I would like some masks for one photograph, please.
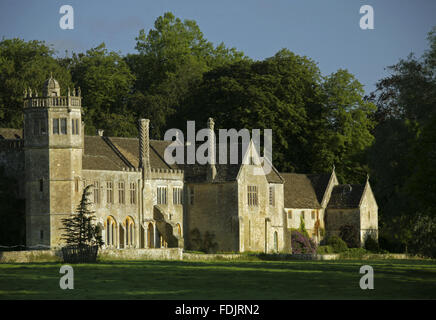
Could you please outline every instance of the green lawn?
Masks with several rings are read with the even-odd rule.
[[[344,260],[342,261],[241,261],[231,262],[225,261],[203,262],[175,261],[114,261],[89,264],[74,265],[74,290],[61,290],[59,285],[61,263],[0,264],[0,299],[436,299],[436,262],[421,260],[396,260],[358,261]],[[374,268],[374,290],[361,290],[359,286],[359,268],[366,263]]]

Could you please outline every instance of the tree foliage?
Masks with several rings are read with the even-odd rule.
[[[87,134],[95,134],[96,129],[105,129],[108,135],[136,136],[137,132],[134,117],[128,112],[127,105],[134,82],[135,78],[129,67],[121,55],[114,52],[107,52],[104,42],[95,48],[89,50],[84,54],[73,54],[72,58],[63,61],[67,64],[75,84],[81,88],[83,99],[84,120],[85,120]]]
[[[3,39],[0,42],[0,127],[5,127],[20,128],[22,125],[22,108],[23,104],[24,90],[30,87],[33,89],[40,90],[45,80],[49,78],[51,72],[63,89],[72,84],[70,73],[64,68],[61,65],[57,59],[53,57],[54,51],[42,41],[25,41],[21,39],[13,38],[15,39]]]
[[[374,183],[374,190],[379,203],[382,232],[382,243],[390,243],[397,242],[407,248],[418,235],[414,227],[419,216],[435,216],[436,208],[434,201],[436,193],[436,186],[434,176],[436,164],[436,68],[435,60],[436,52],[436,28],[429,33],[429,48],[422,57],[418,58],[410,54],[406,59],[402,59],[395,65],[389,67],[391,74],[378,82],[377,89],[372,98],[377,104],[376,118],[378,122],[375,132],[375,142],[370,151],[369,164],[372,170]]]
[[[216,68],[204,74],[203,80],[184,102],[174,127],[183,127],[185,119],[194,120],[198,123],[204,123],[209,116],[215,119],[217,128],[232,128],[241,129],[270,128],[273,132],[273,162],[281,171],[314,172],[323,172],[331,169],[333,163],[337,165],[339,177],[351,182],[361,182],[365,177],[368,170],[365,165],[365,152],[374,140],[371,131],[373,127],[372,114],[376,108],[373,104],[364,100],[362,85],[350,74],[345,70],[341,70],[331,76],[323,78],[315,62],[307,58],[296,55],[288,50],[283,49],[274,56],[262,61],[242,61]]]
[[[174,115],[178,110],[180,103],[192,88],[196,87],[201,80],[204,73],[215,67],[244,59],[244,54],[233,48],[226,48],[223,43],[215,47],[211,42],[207,41],[196,22],[192,20],[181,20],[168,12],[156,19],[154,26],[147,34],[142,29],[138,35],[136,47],[138,54],[129,55],[126,59],[136,75],[135,89],[130,102],[133,109],[139,116],[153,118],[151,129],[154,136],[160,138],[168,127],[168,118]]]

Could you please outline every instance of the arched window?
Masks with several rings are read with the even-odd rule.
[[[274,248],[277,253],[278,251],[278,236],[277,232],[274,232]]]
[[[153,224],[151,223],[148,224],[147,233],[147,247],[149,248],[153,248],[154,246],[154,231]]]
[[[134,219],[129,216],[128,216],[125,221],[126,235],[126,245],[129,246],[133,246],[134,242]]]
[[[111,216],[109,216],[106,221],[106,245],[109,246],[115,246],[116,239],[115,234],[116,234],[115,230],[116,226],[116,222],[114,218]]]
[[[180,224],[177,224],[177,231],[179,236],[181,237],[182,235],[181,228]]]

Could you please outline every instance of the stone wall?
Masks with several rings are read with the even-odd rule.
[[[219,260],[232,260],[241,259],[243,256],[240,254],[205,254],[187,253],[183,253],[183,260],[194,261],[198,261]]]
[[[9,141],[2,140],[4,141],[0,141],[0,168],[4,168],[4,172],[6,176],[16,179],[17,183],[17,190],[10,190],[15,193],[17,197],[23,199],[25,198],[24,185],[24,153],[22,149],[19,144],[13,148],[9,148],[9,146],[5,143]],[[9,143],[18,143],[22,141],[12,141]]]
[[[186,221],[187,229],[185,229],[185,240],[187,237],[187,248],[193,249],[193,245],[190,233],[197,228],[200,232],[202,238],[207,231],[215,235],[214,242],[219,244],[217,250],[222,251],[239,251],[239,232],[238,205],[237,201],[238,197],[236,181],[226,183],[189,183],[185,184],[186,192],[188,194],[186,204]],[[191,194],[194,198],[191,205]]]
[[[28,251],[3,251],[5,252],[0,251],[0,263],[19,263],[40,262],[62,262],[62,254],[60,250],[30,250]]]
[[[329,236],[335,235],[339,236],[340,231],[340,227],[344,225],[352,225],[356,227],[356,230],[360,230],[360,211],[357,207],[352,209],[327,209],[325,217],[326,221],[325,220],[326,226],[326,235]]]
[[[98,258],[102,260],[183,260],[183,248],[170,248],[150,249],[146,249],[127,249],[121,250],[111,249],[101,250],[99,253]]]
[[[183,260],[183,248],[166,248],[164,249],[126,249],[122,250],[112,249],[107,249],[99,250],[98,260],[175,260]],[[62,254],[61,250],[52,249],[50,250],[39,250],[17,251],[6,251],[4,252],[0,251],[0,263],[18,263],[41,262],[62,262]]]
[[[275,203],[273,207],[269,203],[269,184],[265,175],[257,175],[253,173],[255,169],[261,169],[260,165],[243,165],[238,177],[238,205],[240,224],[240,240],[239,252],[249,251],[268,252],[281,252],[290,250],[290,244],[285,235],[284,226],[284,217],[283,184],[274,184],[275,190]],[[248,186],[257,186],[258,201],[257,205],[250,205],[248,201]]]

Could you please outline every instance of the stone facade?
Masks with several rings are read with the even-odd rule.
[[[62,219],[74,213],[85,187],[91,185],[91,199],[106,249],[181,248],[193,248],[195,241],[192,234],[211,235],[217,251],[228,252],[258,251],[291,253],[290,230],[299,228],[303,214],[306,228],[311,236],[319,243],[327,233],[336,233],[343,224],[352,223],[359,228],[361,242],[370,233],[377,234],[377,206],[368,181],[365,186],[348,191],[348,185],[339,185],[334,170],[330,174],[306,175],[280,173],[272,166],[271,172],[265,173],[261,167],[262,159],[251,142],[246,150],[241,150],[236,164],[216,164],[213,160],[206,164],[168,164],[165,160],[165,151],[171,142],[149,139],[149,119],[142,119],[138,122],[139,138],[106,137],[101,129],[96,136],[84,136],[80,90],[67,91],[66,96],[61,96],[60,85],[52,77],[44,83],[43,96],[38,97],[28,89],[24,101],[24,130],[0,128],[0,166],[5,167],[8,174],[16,178],[20,186],[19,193],[26,203],[26,234],[28,247],[43,245],[54,249],[62,245]],[[207,121],[210,132],[214,132],[213,118]],[[218,147],[212,134],[209,140]]]

